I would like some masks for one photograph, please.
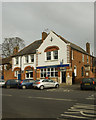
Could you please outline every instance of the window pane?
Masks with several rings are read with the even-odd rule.
[[[33,77],[33,72],[30,72],[30,77]]]
[[[29,73],[26,73],[26,78],[29,78]]]
[[[54,72],[51,72],[51,77],[54,77]]]
[[[31,55],[31,62],[34,62],[34,55]]]
[[[58,59],[58,51],[53,51],[53,55],[54,59]]]
[[[55,72],[55,77],[58,77],[58,72]]]
[[[43,77],[43,73],[41,71],[41,77]]]
[[[44,72],[44,77],[46,77],[46,72]]]
[[[51,52],[47,52],[46,54],[47,60],[51,60]]]

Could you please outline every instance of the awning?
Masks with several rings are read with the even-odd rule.
[[[64,64],[60,65],[56,65],[44,66],[36,67],[36,69],[48,68],[52,68],[63,67],[69,67],[69,64]]]

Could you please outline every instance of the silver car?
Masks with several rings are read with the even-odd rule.
[[[59,87],[59,83],[49,79],[44,79],[40,80],[36,80],[33,84],[33,87],[36,88],[38,88],[42,90],[45,88],[52,88],[53,87],[58,88]]]

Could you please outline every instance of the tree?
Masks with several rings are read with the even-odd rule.
[[[7,57],[13,55],[14,51],[14,48],[17,47],[19,48],[19,50],[23,48],[25,45],[24,39],[23,41],[22,39],[18,37],[14,37],[12,38],[5,38],[3,43],[2,44],[2,55],[3,57]]]

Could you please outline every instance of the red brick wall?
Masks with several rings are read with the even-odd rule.
[[[87,65],[87,56],[85,53],[84,56],[84,62],[82,62],[82,54],[84,53],[78,52],[80,51],[73,50],[73,60],[71,61],[72,63],[72,72],[74,72],[74,65],[76,65],[77,69],[77,76],[75,78],[75,82],[79,82],[83,77],[87,77],[85,75],[85,69],[84,70],[84,76],[82,77],[81,73],[82,75],[82,71],[81,69],[82,67],[86,68],[84,66],[86,63]],[[91,56],[88,56],[89,58],[89,63],[88,64],[91,65],[91,69],[89,73],[89,77],[94,77],[94,73],[92,73],[92,67],[91,60]],[[70,51],[70,53],[71,53],[71,52]]]
[[[10,70],[4,70],[4,79],[5,81],[9,79],[15,79],[13,74],[12,69],[8,69]]]

